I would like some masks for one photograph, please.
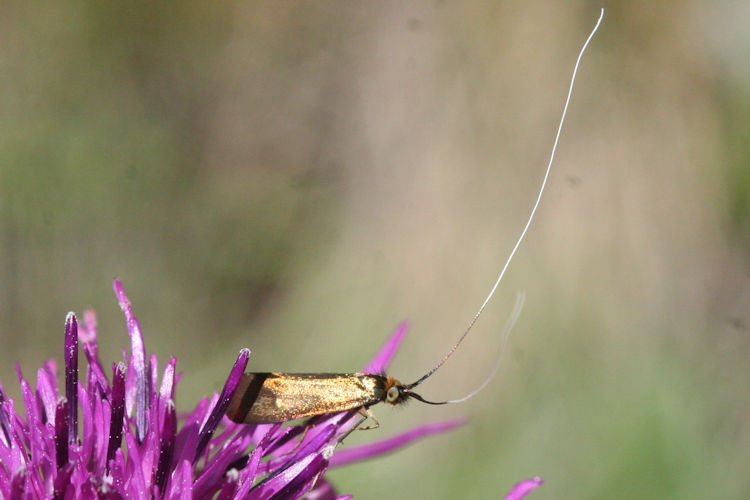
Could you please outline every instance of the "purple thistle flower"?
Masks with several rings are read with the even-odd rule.
[[[65,325],[65,393],[61,397],[57,384],[57,365],[51,359],[38,370],[35,390],[16,366],[26,414],[17,411],[13,398],[7,398],[0,383],[0,498],[215,498],[292,499],[305,495],[312,500],[343,499],[323,477],[329,466],[338,466],[384,454],[419,438],[461,426],[462,419],[425,425],[383,441],[334,452],[338,444],[360,420],[356,410],[310,418],[306,426],[233,424],[224,414],[248,362],[250,350],[242,349],[220,394],[200,400],[194,409],[178,422],[174,401],[178,376],[174,356],[166,363],[159,383],[157,357],[147,358],[140,327],[120,280],[114,280],[114,290],[125,317],[132,348],[122,362],[112,364],[112,381],[108,379],[98,357],[96,316],[88,310],[81,326],[72,312],[67,315]],[[377,373],[386,369],[408,327],[404,322],[366,368],[366,372]],[[517,500],[542,483],[538,478],[518,483],[506,498]],[[78,353],[80,342],[88,363],[85,381],[78,379]]]

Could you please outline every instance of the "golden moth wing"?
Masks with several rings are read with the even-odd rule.
[[[370,405],[383,400],[385,378],[379,375],[361,374],[295,374],[273,373],[245,373],[230,403],[227,414],[232,421],[253,424],[276,423],[310,416],[343,411]]]

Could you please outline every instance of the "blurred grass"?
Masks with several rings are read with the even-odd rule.
[[[115,275],[123,280],[145,333],[147,348],[163,361],[174,353],[184,374],[177,403],[183,409],[220,386],[239,348],[252,348],[252,369],[284,371],[351,371],[362,367],[398,321],[408,317],[414,326],[393,366],[393,375],[409,382],[438,360],[477,308],[527,217],[549,151],[573,60],[598,11],[587,4],[440,2],[358,4],[233,2],[131,3],[67,2],[4,4],[0,18],[0,284],[0,377],[8,394],[18,396],[12,365],[18,361],[28,377],[46,357],[60,357],[65,312],[94,306],[99,315],[101,356],[115,361],[128,338],[109,283]],[[375,408],[382,428],[350,436],[351,443],[374,440],[425,421],[468,414],[468,426],[381,459],[330,473],[339,490],[365,498],[497,498],[520,478],[541,474],[548,483],[533,498],[748,498],[748,354],[750,153],[747,147],[749,77],[742,70],[747,49],[739,4],[613,2],[583,64],[546,199],[499,295],[460,352],[422,390],[426,398],[456,397],[474,387],[491,366],[498,335],[518,287],[527,290],[527,303],[497,380],[481,396],[456,407]]]

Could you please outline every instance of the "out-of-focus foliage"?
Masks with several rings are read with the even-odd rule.
[[[191,408],[199,396],[219,388],[240,347],[251,347],[250,368],[258,371],[357,371],[399,320],[412,319],[413,327],[392,367],[394,376],[411,382],[442,357],[478,307],[528,216],[549,153],[575,55],[598,14],[598,6],[560,2],[429,2],[15,2],[0,8],[0,377],[12,397],[13,363],[31,367],[58,353],[65,312],[94,306],[100,317],[101,359],[117,359],[128,340],[109,287],[115,275],[126,283],[152,352],[177,355],[184,376],[177,404]],[[547,195],[501,291],[463,348],[422,390],[428,400],[456,397],[472,389],[491,368],[501,329],[518,287],[527,290],[526,308],[511,338],[500,374],[485,392],[465,405],[376,410],[384,436],[424,421],[466,414],[473,419],[464,429],[381,460],[333,473],[333,481],[362,498],[496,498],[520,477],[542,475],[547,482],[534,498],[748,498],[750,354],[750,166],[746,9],[740,2],[613,2],[582,66]]]

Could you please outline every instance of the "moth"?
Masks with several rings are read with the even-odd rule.
[[[283,373],[245,373],[228,407],[227,414],[232,421],[253,424],[278,423],[318,415],[360,408],[366,409],[380,402],[397,405],[402,403],[410,397],[429,404],[444,404],[448,402],[430,402],[410,390],[417,384],[403,384],[392,377],[378,374],[357,373],[345,374],[321,373],[295,374]]]
[[[468,334],[494,294],[515,254],[526,234],[538,208],[548,179],[569,104],[577,71],[583,54],[601,22],[603,15],[603,8],[599,19],[579,52],[570,81],[567,96],[547,167],[537,197],[527,221],[490,292],[459,339],[437,365],[414,382],[405,385],[395,378],[382,374],[358,373],[341,374],[331,373],[308,373],[304,374],[248,372],[244,374],[228,406],[227,415],[234,423],[261,424],[277,423],[336,412],[357,409],[365,416],[373,419],[377,428],[378,423],[368,408],[382,402],[396,406],[412,399],[428,404],[437,405],[462,402],[477,394],[487,385],[497,371],[501,357],[503,344],[520,312],[523,300],[520,295],[515,309],[506,325],[501,352],[491,373],[477,389],[459,399],[436,402],[427,400],[412,390],[433,374],[448,360]]]

